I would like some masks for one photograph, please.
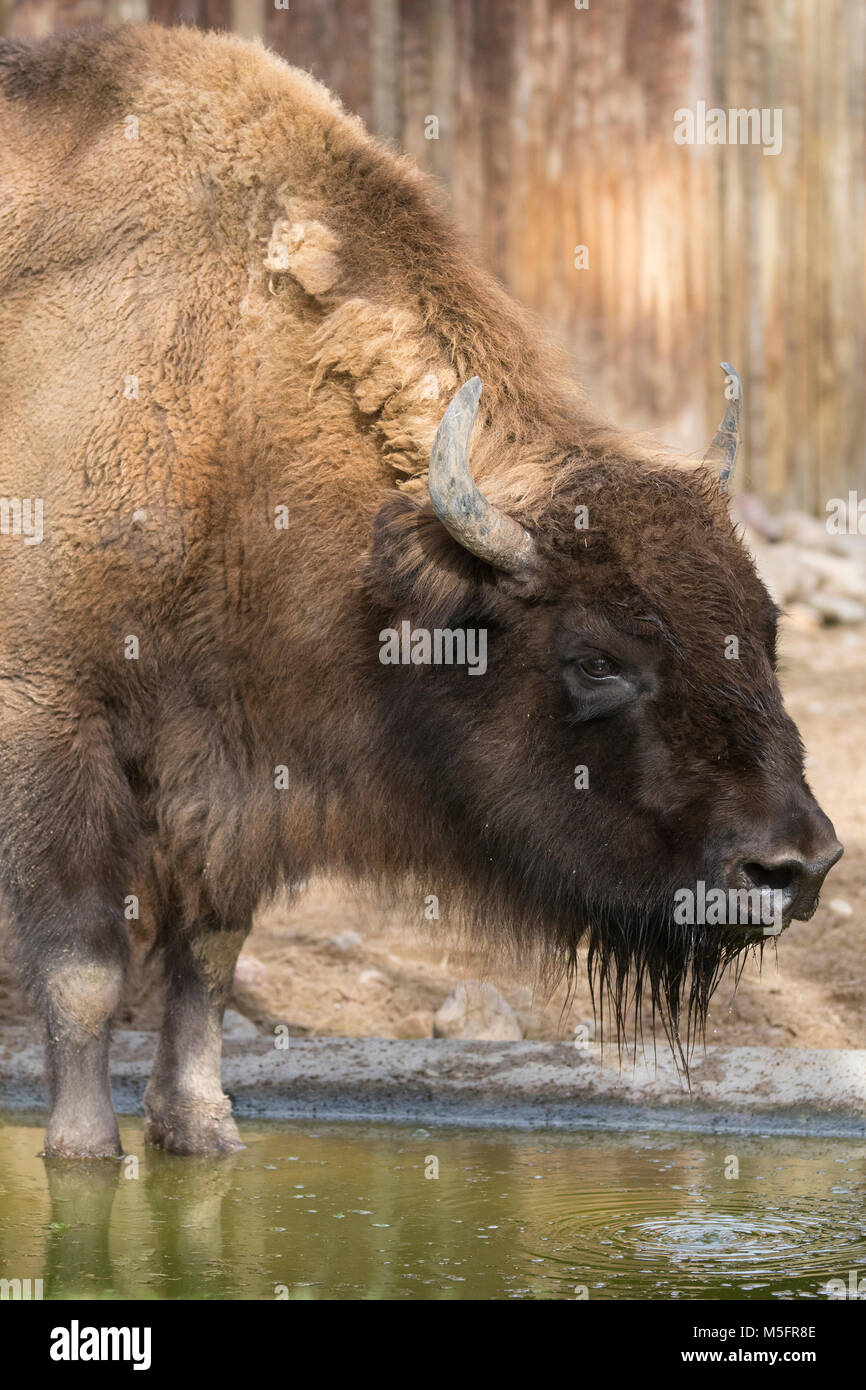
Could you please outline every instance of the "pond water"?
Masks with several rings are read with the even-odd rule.
[[[866,1148],[862,1141],[697,1135],[523,1132],[314,1122],[242,1125],[247,1150],[224,1160],[181,1159],[145,1148],[139,1122],[121,1123],[126,1160],[85,1165],[41,1159],[42,1121],[0,1116],[0,1278],[41,1279],[44,1298],[371,1299],[826,1299],[826,1280],[866,1277]]]

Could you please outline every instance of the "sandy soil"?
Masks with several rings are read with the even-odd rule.
[[[809,755],[808,774],[817,796],[834,821],[847,852],[828,880],[821,906],[811,922],[792,926],[777,947],[766,950],[762,972],[750,961],[735,994],[727,982],[721,986],[711,1010],[707,1040],[723,1044],[816,1047],[866,1047],[866,954],[863,949],[866,897],[866,632],[862,629],[811,629],[790,623],[782,639],[783,682],[790,711],[802,731]],[[501,989],[517,1012],[526,1038],[563,1039],[592,1014],[588,988],[581,981],[567,1016],[562,1016],[564,994],[543,997],[517,972],[501,967],[486,970],[481,958],[437,936],[435,922],[418,928],[397,910],[384,913],[333,883],[314,883],[297,905],[263,910],[244,952],[265,966],[253,989],[234,1002],[263,1028],[281,1021],[300,1034],[394,1037],[429,1033],[433,1012],[461,979],[488,978]],[[123,1026],[153,1027],[158,1017],[159,998],[152,979],[139,969],[133,975],[119,1021]],[[20,1022],[29,1011],[0,959],[0,1022]]]

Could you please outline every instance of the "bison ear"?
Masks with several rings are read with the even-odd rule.
[[[446,625],[454,615],[492,610],[497,590],[497,575],[490,567],[468,552],[445,530],[429,501],[422,501],[396,489],[382,505],[374,521],[373,542],[366,566],[367,587],[376,600],[388,608],[403,607],[406,617],[423,618],[431,626]]]

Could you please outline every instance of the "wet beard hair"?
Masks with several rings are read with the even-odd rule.
[[[709,1004],[716,989],[728,970],[735,988],[749,955],[762,956],[764,939],[757,931],[751,935],[722,926],[677,924],[672,917],[673,888],[656,884],[653,892],[628,901],[590,903],[575,889],[564,888],[561,877],[537,866],[509,884],[496,861],[482,867],[475,862],[472,875],[448,892],[448,920],[455,908],[473,946],[489,958],[505,958],[524,969],[528,966],[545,994],[565,983],[567,992],[562,1016],[565,1021],[577,979],[584,969],[591,988],[594,1014],[602,1043],[612,1036],[618,1050],[646,1045],[645,1026],[655,1042],[658,1023],[686,1077],[689,1057],[696,1043],[704,1040]],[[418,890],[430,893],[429,878]]]
[[[612,1025],[620,1050],[631,1029],[630,1041],[635,1048],[643,1039],[644,1009],[648,1006],[653,1033],[659,1019],[674,1055],[687,1075],[690,1054],[696,1042],[704,1042],[708,1010],[712,995],[731,966],[735,987],[750,954],[763,952],[763,938],[757,934],[751,939],[726,927],[675,924],[668,912],[643,913],[637,923],[632,919],[624,929],[621,919],[595,919],[587,929],[581,944],[586,946],[586,968],[603,1042],[605,1018]],[[575,970],[575,955],[572,951],[566,967],[567,974]]]

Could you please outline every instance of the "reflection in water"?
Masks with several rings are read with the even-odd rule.
[[[109,1248],[109,1237],[112,1208],[120,1176],[120,1164],[112,1160],[90,1163],[65,1161],[46,1157],[44,1161],[50,1205],[50,1219],[46,1236],[44,1260],[44,1286],[48,1297],[54,1289],[64,1289],[64,1297],[96,1297],[110,1292],[113,1286],[113,1274]]]
[[[574,1297],[723,1299],[824,1297],[826,1280],[866,1274],[866,1158],[862,1145],[842,1140],[655,1135],[524,1133],[326,1123],[247,1126],[245,1152],[216,1160],[178,1158],[145,1148],[135,1121],[122,1129],[127,1160],[80,1164],[40,1158],[41,1128],[11,1118],[0,1126],[0,1278],[42,1278],[46,1298],[471,1299]]]

